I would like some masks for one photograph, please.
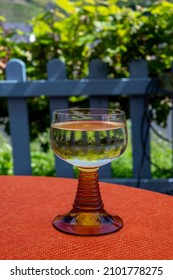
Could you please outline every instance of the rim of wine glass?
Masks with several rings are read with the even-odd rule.
[[[125,115],[125,111],[118,109],[101,108],[94,108],[90,107],[92,108],[71,108],[61,109],[57,109],[53,110],[53,113],[62,114],[75,115],[77,111],[80,112],[84,112],[88,110],[88,114],[95,115],[95,116],[100,115],[110,115],[108,116],[112,115],[121,116]],[[70,110],[74,110],[74,112],[70,112]],[[91,111],[92,110],[94,111]]]

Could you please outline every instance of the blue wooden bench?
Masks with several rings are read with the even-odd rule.
[[[111,169],[109,164],[101,168],[100,176],[100,180],[135,186],[139,181],[139,170],[140,172],[140,187],[157,191],[162,192],[173,190],[173,179],[165,180],[161,179],[155,180],[151,178],[151,167],[149,161],[143,157],[143,144],[141,141],[141,128],[142,126],[144,135],[148,128],[147,121],[143,114],[148,112],[145,103],[146,94],[152,93],[152,84],[158,82],[148,77],[148,71],[147,64],[144,60],[131,62],[129,70],[130,72],[130,78],[112,79],[107,79],[107,68],[105,64],[98,60],[93,60],[89,66],[89,78],[78,80],[71,80],[67,79],[65,65],[56,58],[47,63],[47,80],[31,81],[27,81],[25,65],[21,60],[13,59],[8,62],[6,69],[6,81],[0,81],[0,97],[6,97],[8,100],[8,107],[10,123],[10,128],[13,151],[14,174],[19,175],[32,175],[30,151],[30,140],[27,97],[38,97],[44,95],[49,97],[50,109],[50,115],[54,109],[69,108],[69,97],[74,95],[76,96],[85,95],[89,96],[90,107],[108,107],[109,97],[124,95],[129,96],[129,108],[132,125],[132,132],[133,170],[133,179],[111,178]],[[56,161],[56,172],[57,176],[66,177],[73,177],[73,169],[70,165],[57,158]],[[150,153],[150,137],[145,138],[145,148],[149,156]],[[143,166],[140,165],[143,160]]]

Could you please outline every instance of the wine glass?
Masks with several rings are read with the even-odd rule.
[[[104,208],[99,187],[98,169],[101,166],[109,163],[119,156],[124,152],[127,145],[127,133],[125,112],[119,110],[91,108],[77,109],[70,108],[70,109],[57,110],[53,111],[53,115],[50,132],[50,144],[51,148],[56,155],[68,163],[78,167],[79,173],[78,186],[72,210],[66,214],[56,216],[53,222],[53,226],[57,229],[66,233],[78,235],[99,235],[111,233],[120,229],[124,225],[122,220],[118,215],[113,216],[107,213]]]

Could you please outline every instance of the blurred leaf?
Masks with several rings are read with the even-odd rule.
[[[45,34],[50,32],[51,33],[52,31],[50,27],[46,22],[42,21],[37,21],[35,25],[33,26],[33,30],[36,36],[40,36],[45,35]]]
[[[94,0],[85,0],[84,2],[94,5],[96,4],[96,1]]]
[[[6,18],[4,16],[0,15],[0,21],[1,21],[5,22],[6,20]]]
[[[80,37],[77,44],[78,46],[83,45],[90,42],[93,42],[94,38],[95,40],[95,35],[91,34],[88,34],[83,37]]]
[[[67,16],[63,15],[65,14],[59,11],[55,10],[55,15],[60,18],[63,19]]]
[[[70,14],[75,12],[75,7],[73,2],[66,0],[54,0],[54,1],[58,7],[62,8],[63,10]]]
[[[101,14],[101,15],[108,16],[110,13],[108,9],[105,7],[101,6],[97,8],[97,12]]]
[[[86,6],[83,6],[83,10],[89,12],[93,13],[94,12],[97,10],[95,6],[88,5],[84,5]]]

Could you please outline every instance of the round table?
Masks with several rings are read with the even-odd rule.
[[[135,188],[126,186],[100,182],[100,188],[105,208],[110,214],[116,214],[123,218],[124,224],[123,228],[117,232],[111,234],[99,236],[78,236],[66,234],[58,231],[52,226],[52,220],[58,214],[64,214],[69,210],[71,210],[77,187],[77,180],[61,178],[28,176],[0,176],[0,260],[8,260],[65,260],[146,260],[173,259],[173,197],[155,192]]]

